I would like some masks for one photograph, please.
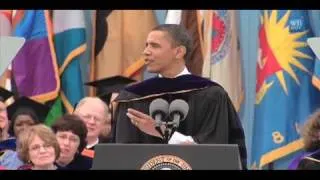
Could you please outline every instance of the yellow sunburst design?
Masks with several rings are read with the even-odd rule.
[[[263,83],[260,89],[256,94],[256,104],[260,104],[260,103],[270,87],[272,86],[273,82],[273,81],[269,83],[263,82]]]
[[[288,91],[284,77],[283,71],[289,72],[288,73],[295,81],[298,85],[301,85],[295,73],[291,67],[291,65],[295,66],[305,72],[309,72],[307,68],[296,59],[298,58],[313,59],[310,56],[298,50],[298,48],[305,47],[308,45],[304,42],[299,42],[298,39],[305,35],[308,31],[299,32],[295,33],[290,33],[288,24],[286,25],[290,16],[291,11],[289,9],[284,16],[277,22],[278,10],[272,10],[270,17],[268,16],[268,12],[266,9],[262,18],[261,16],[261,22],[265,28],[266,36],[269,47],[272,51],[276,59],[276,60],[283,70],[281,70],[275,73],[282,87],[286,94],[288,94]]]

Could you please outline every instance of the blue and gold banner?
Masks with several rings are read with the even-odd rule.
[[[315,63],[315,56],[312,51],[307,45],[306,40],[313,35],[309,20],[308,10],[266,10],[261,12],[261,22],[259,30],[259,48],[257,66],[255,116],[252,149],[252,162],[251,166],[259,169],[296,151],[301,149],[303,145],[299,132],[301,127],[309,116],[320,104],[320,91],[316,89],[312,83],[312,79]]]

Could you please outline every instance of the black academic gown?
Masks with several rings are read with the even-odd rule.
[[[58,163],[54,164],[59,168],[57,169],[66,170],[90,170],[92,166],[92,158],[86,157],[88,156],[84,156],[77,154],[76,154],[73,160],[68,165],[63,167],[57,164]]]
[[[99,137],[99,143],[112,143],[112,135],[111,135],[107,137]]]
[[[300,170],[320,170],[320,150],[319,150],[315,151],[315,152],[308,155],[302,158],[298,165],[297,169]]]
[[[115,143],[116,129],[116,122],[112,121],[111,128],[110,136],[109,139],[108,143]]]
[[[226,91],[218,84],[201,77],[190,75],[184,75],[173,79],[165,78],[153,78],[128,87],[121,91],[116,100],[119,104],[115,114],[116,121],[115,142],[118,143],[163,143],[160,138],[148,135],[144,133],[134,126],[126,115],[127,109],[132,108],[140,111],[149,114],[149,106],[152,100],[160,97],[166,99],[169,103],[175,99],[184,99],[189,104],[189,111],[185,120],[180,123],[177,131],[185,135],[190,136],[199,144],[238,144],[243,168],[246,169],[247,156],[246,152],[244,132],[240,121],[236,111]]]

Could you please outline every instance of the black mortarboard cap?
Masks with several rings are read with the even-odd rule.
[[[128,85],[129,84],[135,82],[136,80],[122,76],[118,75],[119,76],[115,76],[109,77],[94,81],[85,83],[85,85],[96,87],[96,92],[97,96],[101,98],[104,101],[108,103],[109,103],[111,96],[112,93],[118,92]]]
[[[7,107],[8,117],[11,121],[12,120],[12,116],[21,108],[27,108],[33,111],[37,116],[40,121],[40,122],[44,122],[50,109],[47,105],[37,102],[27,97],[23,96],[16,100],[12,104]]]
[[[109,104],[111,99],[112,91],[111,93],[101,94],[103,95],[97,96],[102,100],[107,104]]]
[[[14,95],[12,92],[5,89],[1,87],[0,88],[0,101],[4,102],[5,101],[10,98],[10,97]]]

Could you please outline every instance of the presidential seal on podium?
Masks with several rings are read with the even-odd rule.
[[[145,162],[141,168],[141,170],[192,170],[191,166],[185,161],[182,159],[176,156],[170,155],[158,155],[160,156],[156,156],[150,159],[146,162]]]

